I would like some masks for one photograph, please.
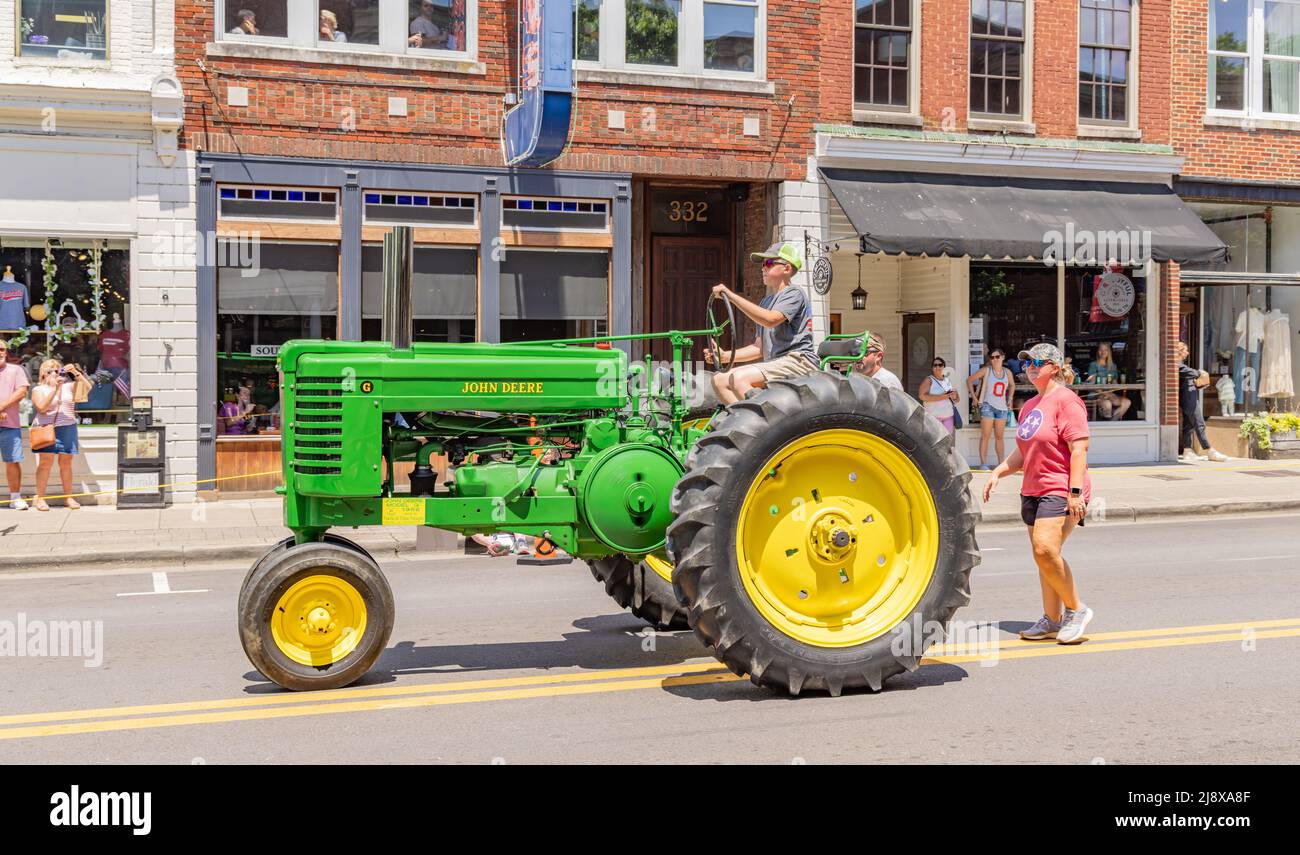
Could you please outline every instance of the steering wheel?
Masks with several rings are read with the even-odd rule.
[[[733,307],[729,299],[718,293],[711,293],[706,308],[707,325],[712,329],[718,326],[713,309],[714,303],[720,300],[725,307],[727,323],[725,334],[729,345],[728,349],[730,356],[725,366],[720,363],[720,346],[717,338],[710,333],[706,335],[706,343],[712,354],[711,362],[716,371],[724,372],[729,371],[734,367],[735,361],[734,353],[735,349],[735,319]]]

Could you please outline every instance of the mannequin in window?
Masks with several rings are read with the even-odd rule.
[[[0,331],[18,331],[27,326],[26,313],[31,304],[29,292],[26,284],[16,280],[11,267],[6,265],[0,279]]]
[[[1273,309],[1264,318],[1265,331],[1264,335],[1259,386],[1259,398],[1291,398],[1294,394],[1290,338],[1291,328],[1289,316],[1278,309]]]
[[[112,316],[111,329],[99,333],[98,340],[100,355],[99,369],[106,370],[112,375],[114,388],[124,397],[130,397],[129,361],[130,347],[130,333],[123,328],[121,315],[115,312]]]
[[[1233,376],[1237,391],[1236,404],[1254,405],[1258,403],[1255,393],[1246,398],[1247,391],[1253,392],[1257,387],[1253,381],[1249,384],[1244,383],[1244,374],[1249,367],[1252,378],[1258,378],[1260,367],[1260,352],[1265,330],[1265,314],[1253,306],[1249,306],[1238,315],[1235,325],[1235,329],[1238,335],[1234,352],[1234,365]]]

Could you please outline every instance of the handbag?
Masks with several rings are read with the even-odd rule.
[[[55,426],[52,423],[48,425],[32,425],[29,430],[29,438],[31,450],[36,451],[48,447],[56,443]]]

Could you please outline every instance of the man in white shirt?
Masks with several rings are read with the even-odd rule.
[[[865,356],[854,366],[854,370],[863,375],[874,379],[883,386],[905,392],[901,381],[894,373],[883,367],[886,346],[883,338],[873,333],[869,336]]]

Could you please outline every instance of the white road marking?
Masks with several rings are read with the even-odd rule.
[[[115,596],[122,597],[167,594],[204,593],[211,589],[201,589],[171,590],[166,572],[154,571],[152,575],[154,590],[150,591],[119,593]]]

